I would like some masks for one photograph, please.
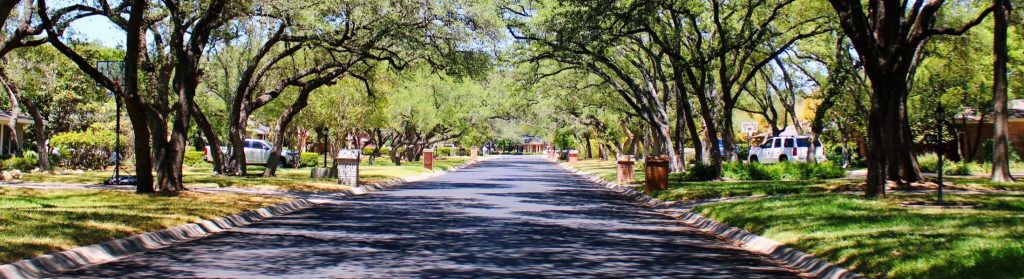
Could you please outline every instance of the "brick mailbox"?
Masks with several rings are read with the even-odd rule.
[[[432,149],[424,149],[423,152],[423,165],[426,169],[433,170],[433,161],[434,153],[433,155],[434,150]]]
[[[578,155],[579,155],[577,150],[570,150],[568,153],[568,162],[573,163],[578,161]]]
[[[665,190],[668,188],[669,158],[666,156],[663,155],[659,156],[650,156],[645,159],[645,192],[649,194],[655,191]]]
[[[617,155],[617,184],[624,185],[632,183],[635,181],[635,172],[634,168],[635,160],[633,155]]]
[[[478,148],[475,146],[471,146],[470,149],[470,155],[472,160],[476,160],[478,157]]]
[[[341,149],[338,153],[335,159],[337,166],[337,171],[338,183],[344,185],[358,186],[359,169],[361,150],[359,149]]]

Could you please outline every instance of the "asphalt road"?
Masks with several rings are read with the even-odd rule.
[[[375,277],[473,277],[708,277],[733,278],[796,277],[796,273],[763,256],[753,254],[646,208],[573,175],[538,157],[505,157],[487,161],[463,170],[399,188],[322,205],[176,246],[140,254],[117,261],[65,274],[69,277],[264,277],[268,278]]]

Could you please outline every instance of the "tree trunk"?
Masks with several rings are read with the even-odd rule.
[[[247,171],[246,164],[246,159],[244,149],[244,140],[246,136],[246,132],[245,130],[248,118],[248,114],[243,111],[233,112],[230,120],[229,135],[229,158],[224,167],[224,173],[228,175],[241,176],[245,176]]]
[[[592,159],[593,158],[592,153],[592,148],[590,140],[591,140],[590,133],[585,133],[584,136],[583,140],[585,141],[585,154],[584,158],[588,159]]]
[[[994,107],[993,136],[994,142],[991,181],[996,182],[1010,182],[1014,180],[1010,173],[1009,160],[1008,134],[1007,91],[1007,62],[1008,58],[1007,41],[1007,32],[1011,10],[1010,0],[994,0],[995,12],[993,46],[994,55],[993,98]]]
[[[208,147],[208,151],[212,160],[213,170],[214,174],[224,174],[223,170],[225,169],[224,164],[227,159],[220,147],[221,143],[219,138],[200,107],[194,102],[192,102],[193,118],[195,120],[196,124],[204,136]]]
[[[150,193],[155,192],[153,173],[153,159],[150,139],[151,135],[149,128],[148,118],[145,111],[145,106],[139,94],[139,68],[140,60],[144,54],[142,50],[145,43],[145,34],[143,27],[145,20],[145,13],[148,8],[148,0],[131,0],[132,6],[126,32],[125,70],[124,83],[125,87],[122,98],[124,102],[126,112],[132,124],[135,144],[135,155],[137,186],[136,191],[140,193]]]
[[[0,80],[3,84],[5,91],[7,91],[11,107],[10,112],[9,120],[5,127],[9,130],[10,140],[7,144],[10,152],[16,156],[20,157],[22,156],[21,152],[20,143],[17,136],[17,119],[20,113],[20,107],[17,86],[8,77],[4,69],[0,67]]]
[[[722,147],[725,157],[722,161],[727,160],[731,162],[734,162],[738,160],[737,153],[735,149],[735,134],[733,128],[733,105],[727,105],[723,114],[722,121],[723,121],[722,134]],[[717,150],[717,143],[716,148]]]
[[[868,135],[868,154],[867,179],[865,189],[865,195],[868,197],[885,197],[886,171],[884,144],[883,124],[886,120],[886,107],[882,105],[883,101],[876,94],[872,94],[871,99],[871,106],[868,118],[868,125],[867,129]]]
[[[33,126],[36,144],[36,151],[39,155],[38,162],[38,166],[42,171],[46,171],[50,169],[49,162],[49,151],[47,145],[47,138],[45,132],[45,121],[41,113],[38,108],[34,103],[29,101],[24,103],[26,107],[33,119]]]
[[[310,94],[315,88],[311,88],[307,86],[299,93],[297,98],[290,107],[285,110],[276,125],[277,134],[274,140],[274,146],[268,159],[266,167],[262,175],[265,177],[271,177],[276,176],[276,170],[280,160],[286,136],[286,132],[290,123],[294,118],[298,114],[308,105],[308,99]]]

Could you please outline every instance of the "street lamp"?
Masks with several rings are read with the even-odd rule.
[[[115,166],[113,176],[104,183],[108,185],[133,185],[135,181],[133,176],[120,176],[120,163],[122,156],[120,141],[121,115],[121,105],[120,96],[115,92],[108,90],[108,96],[112,96],[115,100],[116,112],[116,117],[114,162]],[[118,87],[124,75],[124,61],[97,61],[97,70],[106,77],[110,79]]]

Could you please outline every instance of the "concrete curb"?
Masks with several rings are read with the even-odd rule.
[[[201,238],[229,229],[246,225],[269,218],[287,214],[316,205],[306,199],[299,199],[294,201],[261,208],[233,215],[210,219],[166,229],[140,234],[96,244],[53,253],[0,266],[0,278],[35,278],[48,276],[89,266],[109,262],[147,251],[163,248],[168,246]]]
[[[806,275],[818,278],[839,279],[857,279],[866,277],[845,268],[796,249],[789,247],[778,241],[755,234],[740,228],[730,226],[713,220],[691,211],[686,211],[679,215],[672,216],[691,226],[726,239],[736,241],[740,247],[746,250],[768,256],[802,272]],[[549,159],[551,161],[566,170],[597,184],[623,194],[644,204],[651,207],[667,204],[667,203],[625,186],[614,183],[576,169],[570,165]]]
[[[162,230],[144,233],[96,244],[53,253],[0,266],[0,278],[40,278],[90,266],[106,263],[144,252],[163,248],[180,243],[198,239],[233,228],[244,226],[273,217],[284,215],[329,201],[323,199],[301,198],[294,201],[261,208],[238,214],[200,221]],[[365,194],[384,189],[396,187],[406,183],[424,180],[460,170],[492,158],[481,158],[448,170],[434,172],[404,179],[395,179],[357,187],[345,196]]]

